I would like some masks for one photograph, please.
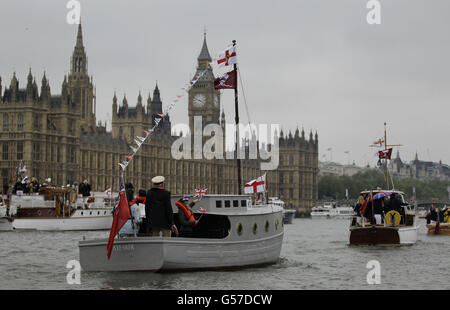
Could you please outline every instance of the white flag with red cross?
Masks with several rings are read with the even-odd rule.
[[[236,50],[236,46],[231,46],[230,48],[223,52],[219,54],[217,59],[217,63],[219,67],[229,66],[230,65],[237,64],[237,57]]]
[[[245,184],[244,190],[245,194],[261,193],[265,192],[265,185],[266,175],[264,175],[260,177]]]

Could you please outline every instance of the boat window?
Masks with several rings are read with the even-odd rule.
[[[233,203],[233,207],[239,207],[239,201],[238,200],[234,200]]]
[[[238,223],[237,228],[237,232],[240,237],[243,233],[243,227],[241,223]]]
[[[281,221],[281,226],[284,227],[284,222],[282,218],[281,217],[280,223]]]
[[[106,211],[104,211],[105,216],[106,215]]]
[[[83,215],[83,212],[81,212],[81,215]]]
[[[257,223],[254,223],[252,227],[253,233],[254,234],[256,235],[258,231],[258,227]]]
[[[247,201],[245,200],[241,200],[241,207],[247,207]]]
[[[269,228],[270,225],[268,220],[266,220],[265,223],[265,231],[268,232],[269,232],[269,230],[270,226]]]
[[[195,213],[194,216],[197,221],[201,216],[201,219],[196,227],[193,228],[192,238],[220,239],[224,239],[230,234],[231,224],[227,216],[221,215],[202,213]],[[180,229],[180,224],[178,215],[179,214],[175,213],[173,218],[176,226]]]
[[[216,208],[222,208],[222,201],[220,200],[216,200]]]
[[[100,215],[100,211],[99,210],[97,214]]]
[[[90,211],[90,215],[92,215],[92,211]]]
[[[230,208],[231,206],[231,201],[227,200],[225,202],[225,208]]]

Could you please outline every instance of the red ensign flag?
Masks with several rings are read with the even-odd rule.
[[[114,210],[114,215],[107,246],[107,255],[109,261],[111,254],[115,237],[120,230],[130,217],[130,208],[129,208],[126,196],[125,189],[123,182],[123,178],[122,177],[119,195],[119,201],[117,205]]]

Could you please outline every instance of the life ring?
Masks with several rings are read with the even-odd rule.
[[[446,223],[450,223],[450,209],[447,209],[444,213],[444,222]]]
[[[385,215],[385,222],[387,225],[391,225],[392,224],[391,219],[392,216],[394,216],[394,222],[395,226],[397,226],[399,225],[401,220],[401,216],[399,212],[392,210]]]
[[[384,216],[384,220],[387,225],[391,225],[392,224],[391,219],[393,215],[394,217],[394,222],[395,226],[398,226],[402,217],[401,216],[397,211],[391,210]]]

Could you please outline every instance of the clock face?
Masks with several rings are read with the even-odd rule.
[[[201,94],[196,94],[193,100],[193,103],[195,107],[200,107],[204,106],[206,102],[206,98],[205,95]]]
[[[214,103],[215,107],[219,107],[220,104],[219,95],[215,95],[217,96],[214,96]]]

